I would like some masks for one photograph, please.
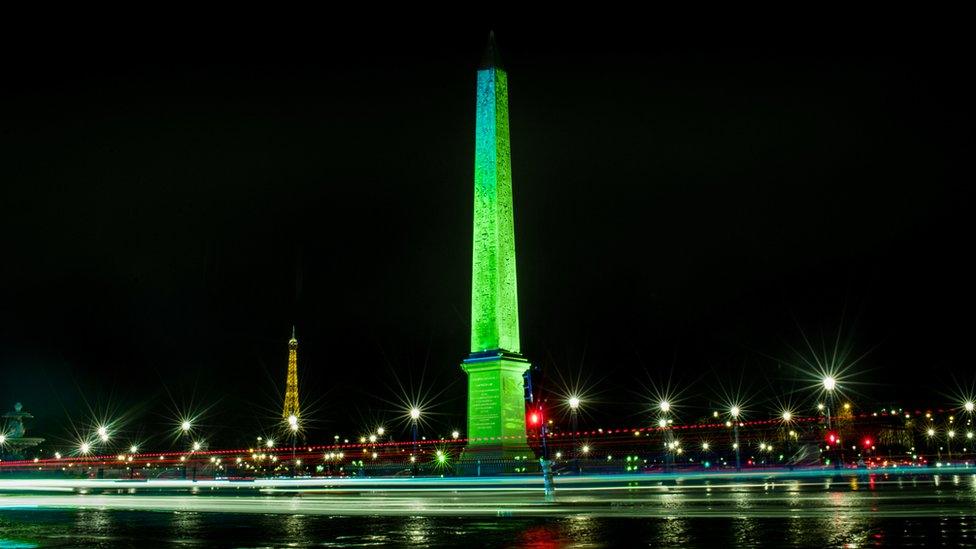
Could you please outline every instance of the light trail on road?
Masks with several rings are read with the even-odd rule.
[[[0,480],[0,510],[27,509],[92,509],[175,512],[266,513],[347,516],[571,516],[620,517],[764,517],[845,515],[898,517],[909,516],[976,515],[976,475],[971,469],[931,474],[918,472],[894,473],[846,471],[838,475],[829,474],[716,476],[618,475],[609,477],[587,476],[559,480],[554,500],[546,501],[540,484],[525,478],[370,479],[272,479],[243,483],[223,481],[164,481],[132,482],[97,480]]]

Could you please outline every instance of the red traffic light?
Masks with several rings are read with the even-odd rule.
[[[863,447],[866,448],[871,448],[873,444],[873,442],[871,438],[865,438],[863,441]]]
[[[531,411],[528,415],[528,420],[529,424],[533,426],[537,426],[541,424],[542,420],[542,411]]]
[[[825,439],[828,444],[836,444],[839,440],[839,438],[836,433],[832,432],[828,432]]]

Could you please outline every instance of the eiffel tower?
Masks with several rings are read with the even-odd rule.
[[[292,415],[296,418],[300,417],[298,389],[297,352],[298,342],[295,335],[295,327],[293,326],[292,336],[288,343],[289,350],[286,389],[282,417],[287,422]]]

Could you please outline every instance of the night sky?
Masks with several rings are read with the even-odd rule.
[[[433,397],[431,435],[463,427],[466,383],[459,364],[468,351],[475,75],[488,25],[413,30],[254,33],[79,37],[70,47],[39,42],[7,59],[0,95],[0,243],[0,407],[22,401],[35,416],[33,434],[65,442],[100,418],[125,418],[125,435],[165,448],[177,411],[198,411],[212,444],[241,444],[279,423],[290,327],[297,324],[302,395],[311,441],[358,435],[381,422],[401,434],[399,386]],[[680,391],[683,420],[694,420],[729,391],[741,391],[758,417],[794,390],[793,403],[811,406],[805,336],[821,354],[838,335],[849,356],[848,395],[860,405],[950,406],[960,387],[972,387],[973,292],[970,202],[961,189],[971,184],[972,110],[971,61],[953,38],[927,39],[899,31],[749,35],[647,30],[573,32],[554,27],[526,29],[496,25],[498,43],[509,74],[522,351],[540,369],[540,391],[555,398],[562,379],[585,379],[591,388],[588,424],[625,427],[648,422],[651,388],[669,383]]]

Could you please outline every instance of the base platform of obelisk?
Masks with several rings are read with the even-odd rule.
[[[468,444],[465,448],[460,459],[466,468],[472,462],[516,461],[525,460],[531,468],[535,460],[535,453],[527,444],[525,409],[524,373],[530,366],[529,362],[520,356],[499,350],[472,353],[462,364],[462,369],[468,374]]]

